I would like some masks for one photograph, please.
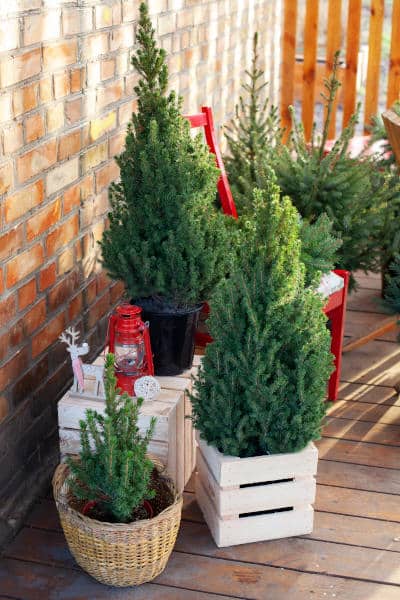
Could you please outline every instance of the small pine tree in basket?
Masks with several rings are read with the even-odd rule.
[[[206,347],[204,359],[194,386],[192,400],[195,425],[203,439],[224,454],[242,457],[297,451],[306,446],[309,441],[319,437],[321,424],[325,411],[324,400],[327,382],[332,369],[332,356],[330,352],[330,337],[322,309],[323,303],[319,295],[304,286],[304,266],[300,261],[301,245],[299,236],[300,224],[297,211],[286,196],[282,200],[272,172],[267,186],[254,192],[255,220],[249,221],[247,234],[231,277],[219,285],[212,299],[209,326],[214,342]]]
[[[142,505],[144,500],[154,497],[151,481],[154,464],[147,456],[147,448],[155,427],[155,418],[152,418],[149,428],[144,436],[139,433],[138,418],[143,399],[133,399],[125,393],[119,396],[116,387],[116,378],[114,374],[114,355],[108,354],[106,358],[105,373],[105,382],[106,404],[104,416],[91,409],[86,411],[86,420],[80,421],[80,433],[81,451],[78,459],[68,458],[68,464],[70,471],[69,485],[72,493],[78,500],[94,501],[102,512],[121,524],[132,521],[135,510]]]
[[[138,101],[138,110],[128,127],[125,150],[117,159],[121,176],[121,181],[110,186],[110,199],[109,228],[104,234],[101,244],[104,265],[112,277],[124,281],[128,292],[133,299],[144,298],[151,299],[159,311],[184,310],[206,300],[216,284],[227,272],[229,259],[227,220],[214,205],[218,175],[214,156],[210,154],[200,135],[192,139],[188,121],[181,116],[182,101],[172,92],[167,93],[168,75],[165,50],[157,48],[153,29],[146,4],[142,2],[137,37],[138,49],[131,62],[141,78],[135,89]]]

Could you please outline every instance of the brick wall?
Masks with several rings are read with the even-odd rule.
[[[57,459],[56,402],[72,377],[64,346],[56,340],[68,323],[80,328],[95,354],[105,339],[107,315],[122,293],[121,284],[111,283],[99,267],[97,242],[102,236],[107,208],[107,186],[119,173],[112,157],[121,151],[127,121],[135,107],[133,92],[135,78],[130,65],[139,0],[8,0],[0,3],[0,294],[0,537],[6,537]],[[149,5],[161,44],[169,54],[171,85],[183,94],[185,111],[194,112],[204,103],[213,105],[217,123],[223,123],[232,113],[244,67],[249,64],[252,31],[259,29],[264,46],[263,56],[273,91],[277,92],[279,29],[278,3],[273,0],[150,0]]]

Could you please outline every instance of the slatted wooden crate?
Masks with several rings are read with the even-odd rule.
[[[153,415],[157,418],[154,434],[149,446],[149,452],[160,458],[165,464],[179,491],[183,490],[195,467],[196,451],[194,432],[191,419],[191,403],[187,392],[191,387],[191,376],[196,370],[199,360],[196,355],[193,369],[177,377],[161,377],[157,378],[161,386],[161,392],[154,401],[144,403],[139,420],[139,426],[142,431],[146,430]],[[61,460],[64,460],[67,455],[77,454],[80,450],[79,421],[85,418],[85,411],[90,408],[103,414],[105,406],[104,399],[100,398],[88,398],[76,392],[69,390],[58,404],[58,416]],[[99,357],[94,364],[101,364],[103,357]]]
[[[314,476],[317,469],[318,451],[312,442],[302,452],[264,456],[242,459],[223,455],[198,437],[196,487],[196,498],[217,546],[222,547],[239,544],[294,536],[311,533],[313,526],[313,504],[315,497],[316,484]]]

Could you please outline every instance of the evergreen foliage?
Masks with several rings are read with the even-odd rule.
[[[258,33],[256,32],[253,39],[253,53],[251,70],[246,72],[248,82],[241,83],[244,94],[240,96],[239,101],[235,108],[235,116],[226,127],[225,135],[228,146],[228,154],[225,159],[225,164],[236,207],[239,214],[246,214],[253,209],[252,204],[253,190],[258,184],[258,171],[261,164],[270,164],[272,155],[277,145],[281,144],[282,131],[280,127],[280,119],[277,107],[270,104],[269,98],[262,100],[265,89],[268,84],[265,80],[264,70],[259,68],[258,43]]]
[[[332,75],[325,83],[327,93],[324,97],[326,115],[322,136],[318,138],[314,128],[311,143],[306,142],[303,129],[293,116],[293,129],[289,146],[285,147],[281,146],[274,165],[282,192],[290,196],[304,218],[313,223],[320,213],[326,212],[332,221],[335,234],[339,234],[342,240],[342,245],[338,252],[337,265],[352,272],[358,269],[378,271],[385,270],[395,251],[399,251],[399,237],[396,225],[400,207],[400,185],[397,173],[390,170],[382,170],[380,162],[374,157],[363,155],[353,159],[348,155],[349,143],[353,135],[358,116],[358,111],[350,120],[348,127],[344,129],[330,152],[326,154],[325,150],[333,104],[340,84],[336,77],[338,65],[338,54],[337,52]]]
[[[139,433],[138,418],[143,399],[132,399],[125,392],[118,398],[114,370],[114,355],[108,354],[106,358],[105,378],[106,407],[104,416],[91,409],[86,411],[86,420],[80,421],[80,433],[81,451],[78,460],[68,459],[71,476],[69,482],[71,490],[79,500],[96,500],[107,514],[111,514],[117,521],[122,523],[130,521],[134,509],[141,505],[144,499],[153,497],[153,493],[149,486],[153,465],[150,459],[146,457],[147,447],[155,428],[155,418],[152,418],[149,428],[144,436]]]
[[[111,277],[123,280],[132,299],[148,297],[159,300],[161,307],[183,308],[190,307],[207,298],[216,284],[227,272],[230,256],[226,219],[214,204],[218,174],[214,159],[199,136],[192,140],[189,123],[181,115],[181,100],[173,92],[167,93],[168,73],[164,50],[157,48],[146,4],[142,2],[137,39],[139,46],[132,63],[141,77],[135,90],[138,98],[138,113],[133,115],[127,131],[125,151],[117,158],[122,180],[110,186],[110,225],[101,242],[103,262]]]
[[[273,164],[274,156],[282,146],[283,131],[280,127],[280,118],[276,107],[270,104],[269,99],[262,100],[266,86],[264,70],[259,67],[258,46],[258,36],[256,32],[253,39],[253,54],[251,70],[246,72],[249,82],[242,83],[243,93],[235,110],[235,117],[226,128],[226,135],[229,153],[225,159],[229,179],[239,216],[239,225],[254,217],[253,188],[263,189],[265,185],[265,169]],[[333,269],[337,260],[337,252],[341,243],[332,230],[332,225],[326,215],[320,215],[312,226],[305,220],[301,229],[302,247],[302,260],[306,266],[306,285],[316,285],[322,274]]]
[[[397,255],[394,259],[390,266],[390,272],[388,278],[388,284],[386,289],[385,302],[385,306],[392,312],[396,314],[400,314],[400,255]]]
[[[255,218],[247,223],[248,230],[231,277],[221,282],[213,295],[208,326],[214,341],[207,346],[192,396],[194,423],[202,438],[225,454],[244,457],[301,450],[311,440],[319,437],[321,422],[325,412],[324,400],[328,378],[332,370],[332,356],[330,352],[330,337],[322,309],[323,301],[316,293],[304,286],[304,266],[301,261],[300,223],[297,212],[287,197],[280,199],[280,191],[270,171],[268,185],[262,190],[254,190]]]

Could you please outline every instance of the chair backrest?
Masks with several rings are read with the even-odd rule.
[[[382,113],[382,117],[386,131],[388,136],[389,142],[393,151],[397,163],[400,167],[400,118],[391,108]]]
[[[237,212],[230,188],[223,161],[216,137],[212,111],[211,107],[203,106],[200,113],[192,115],[185,115],[185,117],[190,122],[191,128],[203,127],[205,132],[205,138],[210,150],[216,156],[216,163],[220,171],[220,175],[217,186],[219,196],[222,208],[224,213],[237,219]]]

